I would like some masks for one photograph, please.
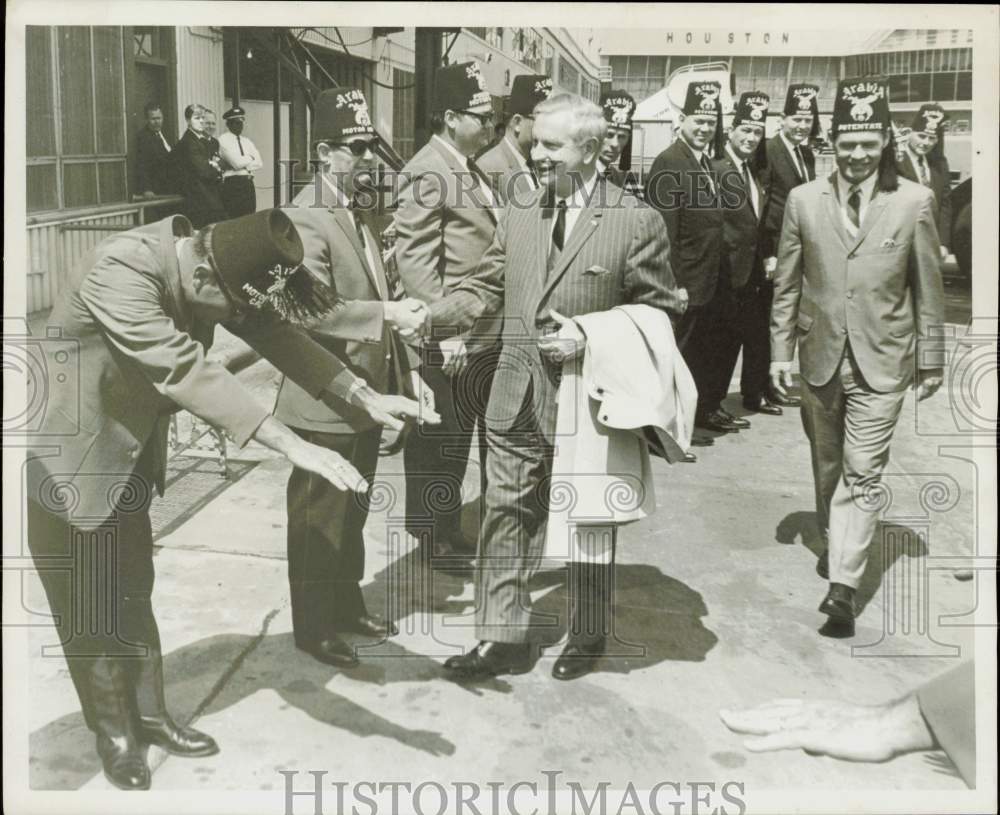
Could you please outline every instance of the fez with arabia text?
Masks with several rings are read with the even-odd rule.
[[[371,137],[376,135],[365,96],[361,90],[348,88],[327,89],[318,95],[314,103],[313,142],[321,142],[342,143],[356,136]]]
[[[546,99],[551,95],[553,88],[552,80],[544,75],[528,75],[517,75],[513,81],[510,95],[507,102],[507,115],[512,116],[516,115],[527,116],[532,116],[535,106]]]
[[[884,78],[852,78],[839,81],[834,103],[832,131],[835,139],[838,134],[846,133],[891,131],[891,119],[888,98],[889,94],[888,85]]]
[[[928,103],[921,106],[914,118],[912,125],[912,131],[937,137],[937,143],[929,152],[929,156],[944,157],[944,137],[949,117],[946,111],[939,105],[935,103]]]
[[[611,90],[601,98],[601,106],[606,120],[609,126],[617,129],[631,131],[633,117],[636,107],[636,103],[632,96],[622,90]]]
[[[819,135],[820,129],[818,102],[819,87],[813,84],[803,83],[796,83],[788,87],[783,113],[784,117],[809,115],[813,116],[813,124],[808,138],[814,139]]]
[[[750,91],[742,93],[736,105],[732,123],[733,128],[743,125],[758,125],[766,134],[766,122],[770,98],[767,94],[757,91]],[[758,171],[767,166],[766,143],[762,132],[762,137],[753,157],[752,165],[754,170]]]
[[[446,110],[461,111],[492,104],[491,97],[487,89],[486,82],[478,63],[474,61],[449,66],[438,69],[434,78],[433,111],[440,113]]]
[[[336,304],[336,291],[317,280],[302,264],[304,252],[300,237],[293,223],[281,209],[269,209],[254,214],[220,222],[213,226],[210,240],[212,256],[221,285],[227,296],[239,306],[248,306],[255,310],[272,312],[282,319],[294,323],[305,323],[329,311]]]
[[[682,113],[686,116],[714,116],[717,122],[716,129],[712,144],[712,155],[718,157],[722,155],[723,141],[722,102],[721,97],[722,85],[717,81],[692,79],[688,84]]]

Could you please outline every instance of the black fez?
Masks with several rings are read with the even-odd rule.
[[[511,92],[506,104],[506,112],[508,116],[518,115],[525,116],[531,116],[536,105],[545,100],[551,95],[553,88],[552,80],[544,75],[537,75],[526,74],[516,76],[512,81]]]
[[[813,84],[805,83],[797,83],[789,86],[787,90],[783,116],[813,115],[813,122],[809,138],[814,139],[820,134],[820,127],[818,101],[819,87]]]
[[[312,133],[312,142],[342,142],[354,136],[375,136],[376,132],[372,124],[367,102],[361,90],[349,88],[323,90],[315,99]]]
[[[845,78],[839,82],[834,102],[832,129],[835,138],[838,134],[853,132],[883,132],[891,129],[891,117],[889,107],[889,90],[887,81],[880,77]]]
[[[722,87],[720,82],[713,80],[699,80],[693,77],[688,84],[682,113],[686,116],[701,115],[716,116],[716,130],[712,145],[712,155],[719,158],[722,154],[723,140],[722,104],[721,95]]]
[[[304,323],[329,311],[336,302],[336,291],[316,280],[302,264],[304,252],[300,237],[293,223],[281,209],[267,209],[254,214],[219,222],[212,227],[210,242],[212,256],[222,287],[230,299],[239,305],[262,311],[270,311],[288,322]]]
[[[749,91],[741,94],[735,109],[732,126],[736,127],[743,124],[766,126],[766,121],[770,99],[767,94],[757,91]]]
[[[448,66],[438,69],[434,77],[433,111],[439,113],[449,110],[457,111],[466,110],[483,105],[492,105],[492,99],[487,89],[485,79],[477,62],[473,61]]]
[[[920,107],[914,118],[912,125],[913,131],[937,137],[937,142],[928,154],[932,157],[939,158],[944,156],[944,138],[949,117],[946,111],[937,103],[926,103]]]
[[[631,131],[632,120],[636,107],[636,103],[632,96],[621,90],[611,90],[601,97],[601,103],[604,116],[610,127]]]

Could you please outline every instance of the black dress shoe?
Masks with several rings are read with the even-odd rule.
[[[449,658],[444,664],[445,670],[457,678],[468,679],[484,678],[506,674],[522,674],[531,670],[530,645],[482,641],[478,646],[466,654]]]
[[[801,401],[799,397],[788,395],[783,396],[774,391],[765,395],[765,399],[769,402],[776,405],[784,407],[797,407],[801,405]]]
[[[320,662],[337,667],[354,667],[358,665],[359,661],[354,652],[354,648],[337,636],[333,636],[310,645],[297,645],[300,649],[305,651]]]
[[[743,404],[744,408],[753,412],[768,415],[779,416],[784,414],[782,408],[765,398],[760,398],[756,400],[750,399],[744,399]]]
[[[748,429],[751,427],[751,423],[745,419],[737,417],[722,408],[720,408],[717,412],[727,421],[740,429]]]
[[[151,774],[141,744],[129,738],[98,735],[96,745],[98,754],[102,762],[104,775],[116,788],[123,790],[149,790],[151,785]]]
[[[827,594],[818,610],[829,617],[839,620],[853,620],[857,614],[854,605],[854,598],[855,590],[848,586],[837,583],[831,583]]]
[[[598,661],[604,653],[605,641],[601,639],[592,643],[568,642],[561,654],[553,666],[552,675],[556,680],[572,680],[583,676],[593,671]]]
[[[146,743],[160,747],[172,755],[187,757],[198,757],[214,755],[219,752],[219,747],[211,736],[192,728],[179,726],[168,717],[140,717],[139,738]]]
[[[381,639],[398,635],[398,628],[394,622],[384,620],[374,615],[365,614],[345,625],[342,630],[363,635],[369,637]]]
[[[701,447],[709,447],[714,445],[714,438],[703,436],[693,436],[691,442],[692,446]]]
[[[682,460],[683,463],[697,463],[698,460],[696,455],[690,452],[686,452]]]
[[[816,571],[819,576],[825,580],[829,580],[829,552],[828,549],[822,552],[819,557],[816,564]]]
[[[716,411],[710,414],[695,417],[695,426],[701,429],[725,433],[734,432],[738,432],[739,428],[723,416],[720,411]]]

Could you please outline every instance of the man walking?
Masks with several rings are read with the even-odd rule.
[[[829,546],[816,568],[831,584],[819,610],[835,620],[854,621],[854,596],[867,563],[868,550],[878,523],[877,509],[866,505],[871,491],[877,489],[888,459],[890,442],[908,385],[915,381],[917,400],[932,396],[942,383],[943,350],[930,342],[933,330],[943,322],[943,294],[933,195],[927,188],[897,177],[886,83],[880,79],[860,78],[840,81],[835,101],[832,132],[838,170],[829,177],[794,188],[789,195],[778,257],[771,328],[773,385],[779,393],[790,385],[793,353],[798,344],[803,388],[802,417],[811,452],[819,529],[828,531]]]

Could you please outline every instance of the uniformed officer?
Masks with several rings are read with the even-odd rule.
[[[165,705],[160,639],[151,601],[154,578],[153,541],[149,511],[154,486],[164,492],[169,414],[181,408],[228,432],[241,447],[253,438],[341,490],[365,491],[368,486],[355,467],[335,451],[305,441],[276,419],[222,366],[205,358],[218,322],[239,336],[312,395],[339,406],[344,399],[384,423],[400,428],[404,418],[419,415],[415,402],[376,393],[341,361],[293,324],[315,320],[336,305],[336,291],[316,282],[301,266],[303,248],[296,229],[281,210],[270,210],[195,231],[181,215],[109,237],[88,254],[67,282],[49,319],[69,342],[41,343],[48,370],[56,372],[46,383],[48,399],[40,428],[29,440],[26,487],[28,545],[44,586],[87,725],[93,732],[106,777],[121,789],[148,789],[151,780],[144,747],[152,743],[177,756],[207,756],[219,750],[212,737],[174,722]]]
[[[256,195],[253,178],[254,172],[262,168],[263,164],[258,150],[251,140],[243,133],[246,115],[245,111],[242,107],[236,106],[226,111],[223,115],[228,131],[219,137],[219,149],[223,164],[223,179],[222,198],[228,217],[232,218],[253,213],[256,209]]]
[[[507,104],[508,120],[503,138],[495,145],[477,157],[475,163],[489,179],[499,203],[505,204],[515,196],[522,205],[526,205],[530,196],[538,187],[538,182],[530,165],[530,152],[532,145],[533,123],[533,112],[535,105],[547,98],[552,93],[552,81],[548,76],[527,74],[514,77]]]

